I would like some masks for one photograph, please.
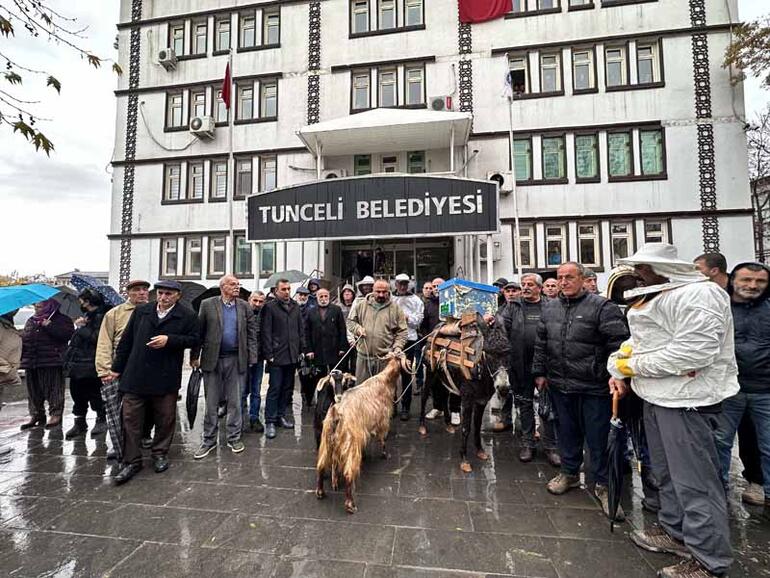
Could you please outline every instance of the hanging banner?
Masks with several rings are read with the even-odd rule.
[[[247,201],[247,241],[320,240],[402,237],[422,237],[477,233],[497,233],[499,229],[497,184],[493,182],[424,175],[381,175],[322,180],[250,196]]]

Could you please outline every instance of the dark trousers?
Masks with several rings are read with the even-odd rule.
[[[244,420],[247,413],[248,406],[248,412],[249,420],[253,422],[259,419],[259,415],[261,403],[261,388],[264,371],[264,360],[250,366],[247,379],[246,386],[244,389],[242,397],[242,413]]]
[[[265,419],[266,423],[277,423],[279,417],[284,417],[287,410],[292,411],[291,406],[294,386],[295,364],[285,365],[275,365],[268,363],[266,369],[269,376],[269,385],[266,397],[265,412]]]
[[[43,367],[26,369],[25,379],[28,395],[28,409],[30,416],[45,415],[45,401],[49,403],[49,416],[61,416],[64,408],[64,376],[62,367]]]
[[[556,411],[558,428],[558,445],[562,463],[561,472],[570,475],[578,475],[583,461],[583,446],[587,445],[590,455],[590,470],[591,478],[595,483],[606,486],[608,482],[607,446],[612,412],[610,395],[591,395],[579,393],[564,393],[554,388],[549,388]]]
[[[748,482],[762,486],[764,485],[764,477],[762,472],[761,457],[755,426],[750,413],[746,411],[738,427],[739,456],[744,467],[742,475]]]
[[[89,404],[92,410],[96,413],[98,418],[104,418],[105,414],[101,392],[101,380],[97,377],[92,378],[70,378],[70,393],[73,400],[73,416],[82,418],[86,417]]]
[[[501,410],[501,418],[505,424],[512,425],[512,406],[514,402],[519,413],[522,433],[522,446],[536,448],[535,437],[535,416],[534,395],[535,385],[532,376],[527,376],[514,386]],[[555,424],[550,420],[541,418],[541,445],[544,450],[554,450],[557,446],[555,431]]]
[[[124,434],[123,460],[126,464],[142,462],[141,442],[145,425],[145,419],[148,407],[152,409],[153,423],[156,429],[151,452],[153,456],[167,455],[173,439],[176,422],[176,412],[177,392],[156,396],[142,396],[130,393],[124,393],[122,400],[122,411]]]
[[[409,413],[411,407],[413,388],[414,390],[413,376],[409,373],[402,370],[401,375],[401,399],[400,403],[402,412]],[[416,353],[418,353],[417,348],[410,346],[414,345],[415,341],[407,341],[405,345],[405,349],[409,349],[405,353],[406,358],[409,360],[411,366],[413,366],[413,372],[417,369],[415,362]]]

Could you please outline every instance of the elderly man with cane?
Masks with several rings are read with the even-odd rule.
[[[738,392],[732,316],[728,294],[696,271],[692,263],[679,259],[676,247],[666,243],[647,243],[634,256],[618,261],[632,267],[645,286],[625,292],[626,297],[643,296],[630,308],[627,317],[632,336],[608,360],[607,367],[612,376],[609,382],[611,392],[626,393],[625,378],[631,377],[631,387],[644,401],[644,421],[654,475],[659,484],[659,524],[631,533],[631,541],[645,550],[675,554],[687,559],[679,564],[663,568],[658,575],[667,578],[705,578],[725,575],[733,561],[730,542],[726,496],[723,488],[715,432],[719,424],[722,402]]]

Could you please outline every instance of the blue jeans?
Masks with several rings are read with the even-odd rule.
[[[295,364],[278,366],[267,363],[266,367],[269,377],[269,388],[266,396],[265,413],[265,423],[277,423],[279,417],[284,417],[287,408],[292,412],[291,403],[294,386]]]
[[[723,401],[720,425],[716,432],[716,440],[720,458],[722,479],[724,486],[728,487],[732,449],[738,427],[744,414],[749,413],[754,423],[761,460],[761,465],[764,481],[765,496],[770,496],[770,393],[750,393],[740,392],[734,396]]]
[[[259,419],[259,414],[261,403],[261,385],[264,373],[264,361],[259,361],[258,363],[250,366],[246,383],[242,396],[242,405],[244,416],[247,405],[249,410],[248,414],[250,421],[255,421]]]

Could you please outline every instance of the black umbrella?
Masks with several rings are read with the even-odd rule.
[[[612,415],[608,440],[608,514],[611,532],[614,532],[615,518],[620,501],[624,474],[623,473],[626,449],[624,432],[625,426],[618,417],[619,393],[614,392],[612,402]]]
[[[198,401],[202,379],[202,371],[199,369],[195,369],[191,374],[188,383],[186,398],[186,407],[188,420],[191,430],[193,427],[197,413]]]
[[[194,298],[191,303],[192,308],[197,312],[199,310],[201,302],[209,297],[218,296],[221,294],[219,287],[213,287],[204,291]],[[242,287],[239,290],[239,299],[248,300],[251,292]]]
[[[59,289],[59,293],[51,297],[60,304],[59,309],[60,312],[74,320],[84,315],[81,309],[81,305],[78,297],[78,293],[68,287],[62,286],[56,288]]]
[[[180,301],[187,306],[192,308],[192,301],[202,293],[208,289],[199,283],[183,281],[179,283],[182,287],[182,293]],[[154,289],[149,292],[149,300],[155,300],[156,296],[155,290]]]

